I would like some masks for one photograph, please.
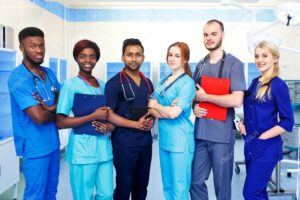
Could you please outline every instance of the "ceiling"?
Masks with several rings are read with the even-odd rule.
[[[244,5],[268,7],[276,7],[277,5],[281,3],[286,2],[286,0],[46,0],[44,1],[58,2],[63,4],[69,7],[89,7],[93,6],[110,5],[108,4],[117,5],[137,5],[135,4],[141,5],[145,4],[149,5],[158,3],[167,4],[169,5],[170,3],[179,4],[200,4],[211,5],[218,4],[227,5],[231,3]],[[290,0],[293,1],[300,1],[298,0]]]
[[[204,3],[219,3],[222,1],[220,0],[142,0],[144,1],[138,0],[68,0],[71,4],[74,3],[90,3],[95,2],[99,3],[104,2],[161,2],[165,3],[172,2],[183,2]],[[235,0],[236,2],[243,3],[256,3],[260,0]],[[227,1],[229,0],[224,0]]]

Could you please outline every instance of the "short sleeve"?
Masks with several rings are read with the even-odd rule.
[[[47,68],[44,69],[48,71],[47,72],[51,78],[51,82],[53,82],[53,83],[58,90],[60,90],[61,86],[58,80],[57,79],[56,75],[53,73],[53,71]]]
[[[105,89],[105,93],[107,100],[107,106],[111,108],[113,110],[115,110],[118,102],[119,94],[119,90],[120,84],[118,84],[112,79],[106,83]]]
[[[185,83],[181,85],[180,84],[180,89],[178,94],[177,101],[176,105],[180,107],[183,111],[188,109],[191,108],[192,102],[195,96],[195,84],[193,80],[194,79],[188,78],[190,79],[186,79]]]
[[[154,90],[154,88],[151,80],[147,78],[147,80],[150,86],[152,94],[153,94]]]
[[[230,89],[232,91],[245,91],[246,89],[245,77],[244,73],[244,69],[243,64],[239,61],[238,60],[234,62],[231,68],[230,75],[230,82],[231,80]]]
[[[158,88],[162,87],[161,86],[161,82],[163,81],[159,81],[156,85],[156,88],[152,94],[152,98],[155,99],[159,98],[158,97]]]
[[[66,81],[62,86],[59,97],[59,102],[58,100],[57,108],[56,112],[59,114],[63,114],[69,116],[70,113],[73,106],[74,96],[74,90],[71,85],[70,82]]]
[[[101,80],[98,80],[98,82],[99,82],[102,93],[100,94],[104,94],[105,90],[105,82]]]
[[[16,73],[13,72],[9,78],[8,81],[8,86],[10,94],[15,100],[17,104],[21,109],[21,110],[25,110],[25,109],[38,104],[37,100],[34,99],[33,94],[34,90],[33,88],[33,84],[30,83],[32,77],[21,74],[23,75]]]

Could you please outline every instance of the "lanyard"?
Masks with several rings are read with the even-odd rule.
[[[97,88],[95,87],[91,84],[89,80],[82,76],[83,75],[78,74],[77,76],[84,81],[87,86],[92,86],[90,87]],[[96,79],[97,84],[100,89],[100,94],[103,94],[103,92],[100,84],[97,79],[93,76],[90,77],[94,78],[95,81]]]
[[[199,66],[200,66],[197,73],[196,74],[195,80],[199,79],[199,83],[200,83],[203,70],[204,70],[205,66],[209,64],[209,55],[210,54],[206,55],[204,59],[201,62],[200,60]],[[225,51],[223,51],[222,59],[221,61],[221,65],[219,71],[218,77],[221,78],[222,76],[222,74],[224,66],[225,59],[226,55]]]
[[[179,76],[172,82],[166,87],[158,93],[160,94],[158,95],[164,96],[166,92],[172,85],[186,74],[187,73],[184,73]],[[161,83],[162,86],[166,81],[172,74],[168,75]]]

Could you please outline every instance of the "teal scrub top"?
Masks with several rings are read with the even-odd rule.
[[[68,144],[67,146],[66,161],[71,164],[90,164],[107,161],[112,159],[112,148],[109,136],[107,135],[102,135],[99,132],[99,136],[82,134],[74,134],[72,129]],[[86,83],[79,77],[74,77],[66,81],[65,81],[62,87],[57,107],[57,113],[62,114],[69,116],[72,111],[73,102],[75,93],[88,94],[102,94],[105,85],[103,81],[98,80],[101,87],[95,88],[90,86]]]
[[[160,104],[164,106],[170,106],[175,99],[177,99],[176,105],[180,107],[182,110],[181,114],[175,119],[160,118],[158,119],[159,135],[159,146],[163,149],[172,152],[184,152],[186,145],[188,144],[190,153],[194,151],[194,126],[189,118],[191,113],[192,107],[192,102],[195,96],[195,84],[192,78],[185,74],[175,82],[166,90],[166,79],[162,79],[162,80],[158,82],[156,89],[153,94],[153,98],[155,98],[158,102]]]

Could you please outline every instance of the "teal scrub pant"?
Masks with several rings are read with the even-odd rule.
[[[56,200],[57,187],[58,183],[59,170],[60,154],[59,149],[47,155],[41,157],[35,158],[23,158],[22,169],[25,181],[25,189],[23,197],[24,200]]]
[[[189,151],[188,145],[187,144],[184,152],[171,152],[160,148],[160,161],[162,178],[164,195],[166,200],[189,200],[189,194],[191,182],[191,174],[193,155],[194,153]]]
[[[70,164],[70,179],[73,196],[73,200],[93,200],[94,189],[96,186],[95,200],[111,200],[113,196],[113,164],[112,159],[108,161],[92,164]]]

